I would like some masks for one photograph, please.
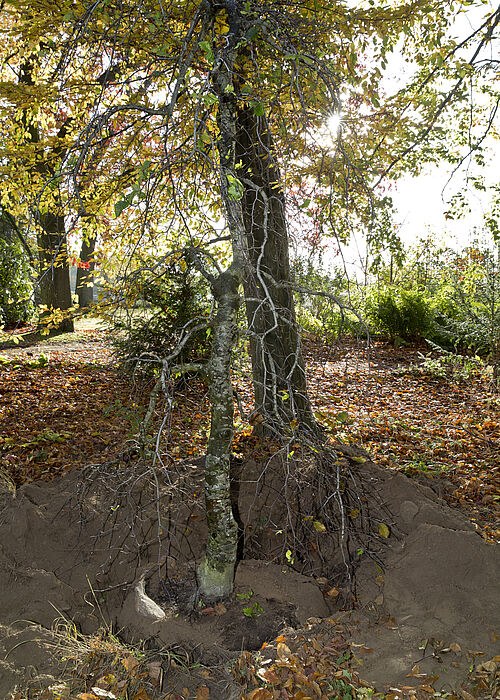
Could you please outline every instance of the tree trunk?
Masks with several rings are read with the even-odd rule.
[[[217,117],[219,129],[218,150],[221,199],[225,210],[232,243],[233,260],[229,268],[215,279],[208,274],[218,307],[213,332],[212,349],[207,371],[211,405],[211,428],[207,451],[205,471],[205,494],[208,531],[208,541],[205,555],[198,569],[200,595],[205,599],[210,600],[226,597],[232,592],[237,552],[238,528],[232,512],[230,493],[230,463],[231,445],[234,427],[234,401],[231,375],[232,357],[237,326],[237,314],[240,300],[238,290],[241,283],[246,244],[241,197],[235,194],[234,183],[238,181],[235,167],[236,119],[236,98],[227,88],[232,86],[235,59],[240,28],[240,10],[232,3],[226,2],[226,10],[232,30],[224,52],[224,58],[211,73],[213,89],[218,98],[219,107]],[[214,16],[219,9],[214,7]]]
[[[42,230],[38,237],[38,241],[40,268],[39,282],[41,303],[48,307],[48,314],[53,310],[60,310],[64,313],[73,307],[72,303],[64,217],[60,215],[46,214],[41,216],[39,222]],[[74,332],[73,320],[66,315],[57,325],[58,330],[66,332]]]
[[[275,160],[272,139],[265,117],[256,116],[251,106],[239,107],[237,115],[238,123],[236,161],[244,165],[239,171],[244,177],[243,207],[249,262],[244,282],[247,323],[251,334],[250,348],[256,409],[271,426],[294,420],[302,427],[315,430],[316,426],[308,397],[305,370],[295,312],[293,292],[291,288],[289,257],[289,243],[285,212],[284,194],[280,184],[280,172]]]
[[[82,242],[80,257],[80,263],[83,263],[83,266],[78,265],[77,272],[76,290],[78,297],[79,308],[87,308],[93,303],[94,297],[94,273],[95,265],[94,256],[96,241],[95,237],[87,237],[84,235]]]
[[[211,407],[211,427],[205,466],[205,492],[208,541],[205,555],[198,570],[200,585],[200,594],[204,600],[214,600],[226,597],[232,592],[237,549],[238,528],[232,512],[230,492],[230,460],[234,415],[233,390],[231,374],[232,355],[237,327],[237,314],[240,301],[238,291],[240,277],[232,266],[212,284],[218,307],[215,323],[211,354],[206,373],[208,382]]]

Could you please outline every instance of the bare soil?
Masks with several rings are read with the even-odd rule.
[[[279,479],[279,468],[267,463],[267,489],[256,491],[255,463],[240,466],[243,477],[239,494],[239,510],[246,535],[242,560],[238,567],[233,598],[219,605],[206,605],[196,597],[195,565],[202,551],[206,530],[197,495],[202,474],[199,462],[184,462],[173,485],[171,473],[156,478],[121,469],[122,485],[129,481],[127,488],[114,487],[121,472],[98,469],[72,473],[47,483],[35,482],[3,496],[0,535],[0,617],[3,657],[0,667],[0,697],[7,698],[16,685],[31,679],[32,688],[47,686],[62,671],[42,642],[57,618],[71,619],[83,633],[94,633],[104,621],[129,642],[146,641],[161,648],[182,649],[194,660],[213,670],[214,697],[235,698],[241,695],[227,668],[239,651],[258,649],[281,634],[286,634],[290,645],[317,634],[323,646],[338,643],[341,628],[348,640],[363,679],[382,690],[394,687],[409,689],[423,687],[458,692],[467,686],[468,669],[498,655],[500,557],[498,548],[485,542],[461,513],[448,507],[433,491],[400,474],[381,469],[352,452],[344,455],[370,503],[378,504],[373,524],[382,518],[391,536],[374,538],[370,557],[360,553],[353,590],[349,588],[337,555],[318,533],[315,555],[287,566],[279,531],[286,528],[286,508],[278,508],[273,486]],[[167,690],[186,687],[186,677],[177,669]],[[157,495],[168,513],[169,526],[157,520]],[[341,610],[352,592],[355,610]],[[201,682],[200,677],[190,673],[191,685]]]

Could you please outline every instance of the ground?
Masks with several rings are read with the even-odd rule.
[[[96,635],[99,624],[89,622],[84,599],[94,572],[93,594],[105,596],[106,619],[121,628],[129,641],[145,638],[152,625],[166,652],[143,648],[142,655],[117,640],[108,628],[81,663],[88,682],[73,680],[82,698],[117,697],[128,687],[129,697],[239,697],[250,698],[367,697],[373,684],[389,697],[428,697],[448,691],[463,699],[495,697],[495,674],[499,663],[495,595],[498,572],[498,530],[499,402],[487,375],[474,368],[461,372],[422,363],[421,350],[376,344],[370,355],[350,342],[333,348],[310,339],[306,345],[311,389],[318,416],[345,448],[338,455],[373,494],[372,502],[390,501],[392,509],[375,514],[379,521],[378,546],[388,545],[380,564],[360,555],[353,611],[342,610],[348,591],[333,571],[294,572],[293,553],[283,549],[271,501],[264,499],[259,512],[250,513],[252,474],[270,450],[252,436],[243,421],[233,444],[240,470],[246,475],[238,496],[246,528],[253,528],[236,581],[235,596],[221,607],[203,605],[187,618],[189,559],[182,548],[187,541],[191,560],[204,534],[197,500],[208,414],[207,400],[202,385],[190,384],[175,411],[168,453],[170,469],[192,493],[178,550],[167,557],[168,573],[155,571],[154,545],[135,567],[131,581],[119,566],[107,567],[99,542],[105,528],[94,521],[105,505],[114,524],[131,523],[121,501],[107,501],[113,476],[89,465],[110,464],[134,438],[145,407],[145,393],[114,369],[105,328],[79,327],[77,336],[52,338],[35,346],[7,348],[0,353],[0,462],[6,489],[17,487],[17,499],[5,495],[0,546],[6,587],[16,579],[18,595],[5,600],[0,611],[8,657],[2,669],[10,685],[21,680],[17,667],[26,666],[26,629],[11,629],[15,618],[34,619],[46,630],[54,616],[42,594],[79,625],[81,650],[85,634]],[[84,507],[94,509],[80,540],[74,540],[65,509],[84,488],[79,475],[85,466],[100,488],[85,492]],[[169,619],[149,619],[137,611],[153,597]],[[57,552],[79,551],[66,573]],[[240,656],[228,681],[227,667],[240,648],[251,649]],[[280,477],[269,469],[268,493],[274,493]],[[356,449],[348,451],[354,443],[367,449],[377,466]],[[161,479],[157,485],[166,500],[173,498]],[[240,396],[248,399],[248,387],[240,377]],[[55,669],[41,657],[36,668]],[[94,590],[106,577],[106,594]],[[265,513],[275,530],[261,524]],[[141,489],[141,513],[148,503]],[[467,677],[468,667],[476,670],[475,678]],[[57,643],[68,646],[67,633]],[[141,597],[141,580],[145,580],[144,601]]]

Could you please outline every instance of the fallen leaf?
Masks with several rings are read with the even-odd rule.
[[[273,696],[271,692],[266,689],[259,688],[245,695],[245,700],[272,700]]]
[[[211,606],[206,606],[208,607],[204,607],[200,612],[201,615],[214,615],[215,613],[215,608]]]
[[[489,673],[493,673],[497,670],[497,666],[498,664],[492,659],[480,665],[477,669],[479,671],[486,671]]]
[[[390,531],[387,525],[383,523],[379,523],[378,529],[380,536],[387,539],[390,535]]]
[[[162,665],[160,661],[154,661],[147,664],[149,676],[154,685],[160,685],[162,674]]]
[[[145,689],[142,688],[133,696],[134,700],[151,700],[150,696],[148,694],[145,690]]]
[[[110,691],[100,688],[96,686],[91,688],[92,692],[99,698],[107,698],[112,700],[116,700],[117,696],[113,693]]]
[[[122,664],[130,675],[135,675],[137,667],[139,666],[139,662],[134,656],[128,656],[121,660]]]
[[[454,653],[458,653],[461,652],[461,647],[458,643],[454,642],[452,643],[450,643],[449,647]]]
[[[327,595],[330,597],[335,597],[339,595],[340,591],[335,587],[334,587],[327,591]]]
[[[291,652],[290,648],[284,643],[283,642],[279,642],[277,646],[277,656],[280,660],[288,658],[290,656]]]
[[[206,686],[200,686],[197,691],[196,698],[196,700],[207,700],[210,696],[210,689]]]
[[[458,692],[463,700],[477,700],[472,695],[465,690],[460,688]]]

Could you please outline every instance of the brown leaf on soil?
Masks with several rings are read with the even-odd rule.
[[[128,656],[121,660],[122,664],[128,673],[132,676],[136,675],[137,671],[137,667],[139,666],[139,661],[132,656]]]
[[[151,700],[151,698],[145,690],[146,689],[141,688],[138,693],[137,693],[133,696],[133,700]]]
[[[327,595],[330,597],[336,597],[339,595],[340,591],[335,587],[334,587],[327,591]]]
[[[279,642],[277,646],[277,658],[281,660],[286,659],[290,656],[291,652],[290,648],[284,643],[283,642]]]
[[[469,692],[463,689],[459,689],[459,692],[458,690],[460,697],[464,700],[476,700]]]
[[[214,615],[216,612],[215,608],[211,606],[206,606],[208,607],[204,607],[200,612],[201,615]]]
[[[492,659],[480,665],[477,669],[477,671],[485,671],[489,673],[494,673],[497,669],[498,664]]]
[[[260,688],[245,694],[245,700],[272,700],[273,696],[271,692],[266,689]]]
[[[154,661],[147,664],[149,676],[153,684],[159,686],[161,681],[162,673],[162,666],[161,661]]]
[[[196,698],[196,700],[207,700],[210,696],[210,689],[206,686],[200,686],[197,691]]]

